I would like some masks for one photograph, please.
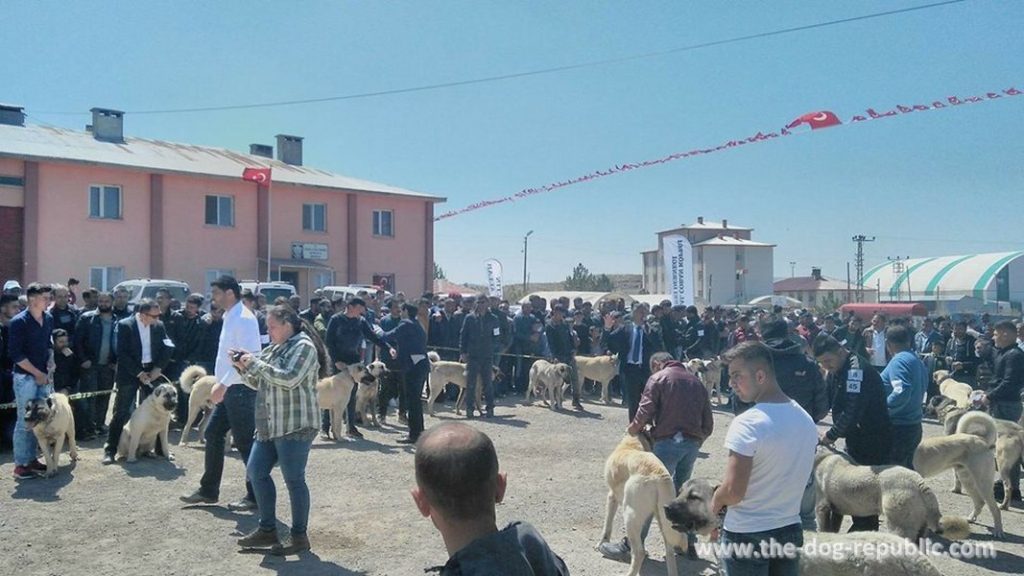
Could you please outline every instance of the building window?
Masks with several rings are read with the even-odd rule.
[[[394,237],[393,222],[393,211],[389,210],[373,210],[373,236]]]
[[[12,176],[0,175],[0,186],[5,186],[24,187],[24,178],[16,176]]]
[[[114,286],[123,281],[124,275],[123,267],[90,267],[90,286],[98,289],[102,291],[108,291],[112,290]]]
[[[331,285],[333,282],[333,271],[318,271],[313,274],[313,289],[320,288]]]
[[[208,286],[220,277],[226,275],[234,277],[234,270],[230,269],[207,269],[205,273],[205,285]]]
[[[303,204],[302,226],[304,231],[322,232],[326,232],[326,204],[318,203]]]
[[[207,195],[205,198],[205,224],[215,226],[234,227],[234,199],[230,196],[225,196]]]
[[[120,219],[122,216],[122,191],[120,186],[92,185],[89,190],[89,217],[96,219]]]

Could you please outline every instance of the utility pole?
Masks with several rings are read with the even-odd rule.
[[[791,278],[795,277],[795,267],[797,263],[796,261],[790,261],[789,263],[791,270]]]
[[[891,262],[893,277],[894,275],[894,286],[896,289],[896,298],[897,302],[901,301],[901,292],[898,285],[896,283],[905,270],[905,260],[909,259],[909,256],[905,257],[895,256],[896,257],[890,256],[886,259]],[[910,287],[909,280],[909,274],[906,279],[908,286],[908,296]],[[908,300],[912,300],[912,298],[908,298]]]
[[[860,234],[852,237],[852,241],[857,244],[857,249],[855,259],[856,276],[858,289],[856,295],[856,300],[858,303],[863,302],[863,297],[862,282],[864,270],[864,254],[863,247],[864,243],[875,241],[875,236],[870,237]]]
[[[524,256],[523,271],[523,287],[524,297],[528,292],[527,260],[528,254],[528,238],[533,234],[533,230],[530,230],[524,237],[524,247],[523,252]]]

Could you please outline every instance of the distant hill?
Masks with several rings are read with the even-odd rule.
[[[616,292],[620,292],[628,294],[636,294],[640,292],[642,285],[642,275],[638,274],[608,274],[608,277],[611,279]],[[562,282],[531,282],[529,285],[530,292],[553,291],[563,291]],[[477,284],[467,284],[464,285],[482,292],[486,290],[486,286]],[[516,282],[505,285],[509,288],[521,288],[521,283]],[[600,273],[595,273],[595,275],[600,275]]]

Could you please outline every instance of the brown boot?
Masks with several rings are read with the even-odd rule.
[[[276,530],[267,531],[257,527],[254,531],[237,540],[237,544],[243,548],[260,548],[279,547],[280,544]]]
[[[310,550],[310,543],[307,535],[292,535],[283,543],[274,545],[271,550],[271,554],[277,556],[282,556],[293,555]]]

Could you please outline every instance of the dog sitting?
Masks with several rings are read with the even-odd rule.
[[[929,531],[954,540],[967,537],[970,531],[967,521],[962,518],[941,516],[937,498],[918,473],[901,466],[857,466],[847,455],[832,448],[821,448],[815,457],[815,474],[817,498],[816,511],[819,530],[823,532],[838,532],[844,516],[885,516],[886,525],[890,532],[907,539],[915,541],[926,536]]]
[[[646,554],[641,536],[642,528],[653,516],[657,516],[659,528],[664,539],[666,552],[665,560],[668,576],[678,576],[675,550],[687,551],[688,543],[685,535],[673,529],[665,511],[675,497],[674,485],[670,474],[662,462],[644,444],[639,437],[626,435],[607,459],[605,465],[605,479],[609,489],[606,504],[606,516],[601,543],[608,543],[611,537],[612,526],[617,509],[622,506],[627,538],[630,547],[631,557],[629,576],[635,576],[639,573]]]
[[[465,403],[465,392],[467,384],[466,364],[459,362],[442,360],[436,352],[430,351],[427,355],[431,365],[430,375],[428,381],[428,406],[427,413],[431,416],[435,416],[434,404],[448,384],[454,384],[460,389],[456,403],[456,415],[461,414],[461,410]],[[475,386],[475,407],[482,415],[484,411],[482,403],[482,397],[483,391],[481,386]],[[496,367],[492,365],[492,382],[502,377],[501,371]]]
[[[363,364],[352,364],[347,366],[347,370],[341,370],[333,376],[319,380],[316,386],[318,405],[320,409],[330,411],[331,427],[329,433],[325,433],[325,437],[332,437],[336,441],[340,440],[344,433],[343,422],[347,428],[355,424],[348,421],[347,406],[357,382],[362,386],[371,386],[376,387],[376,378]]]
[[[552,363],[545,360],[537,360],[530,369],[528,387],[525,401],[526,405],[531,403],[531,392],[544,396],[546,402],[552,410],[558,410],[562,408],[565,386],[572,384],[571,380],[572,372],[571,368],[568,364],[560,363]]]
[[[154,457],[153,453],[158,443],[168,461],[172,459],[168,437],[168,428],[178,402],[178,392],[172,384],[161,384],[136,408],[129,421],[125,425],[117,447],[117,458],[124,458],[130,463],[136,461],[138,456]]]
[[[24,420],[35,436],[44,457],[46,466],[45,477],[51,477],[58,473],[59,457],[66,439],[69,446],[69,454],[72,461],[78,461],[74,417],[67,395],[55,392],[48,397],[29,400],[24,409]]]
[[[583,390],[583,383],[587,378],[601,385],[601,399],[606,405],[611,403],[609,388],[610,383],[618,373],[618,355],[593,356],[576,356],[577,370],[577,380],[576,385],[579,390]]]
[[[860,532],[837,534],[805,532],[805,548],[813,541],[819,545],[828,544],[830,553],[811,555],[802,550],[799,560],[800,573],[816,576],[903,576],[907,575],[924,576],[937,576],[941,574],[924,554],[865,554],[868,548],[897,550],[906,546],[898,535],[876,532]],[[665,515],[675,530],[683,533],[691,531],[707,536],[720,526],[719,518],[711,512],[712,497],[717,486],[707,479],[693,477],[681,486],[678,496],[665,508]]]

